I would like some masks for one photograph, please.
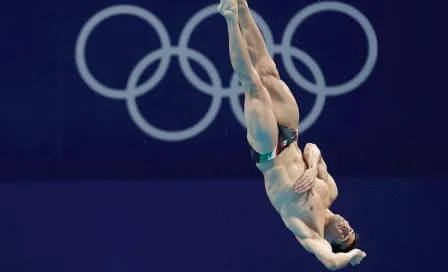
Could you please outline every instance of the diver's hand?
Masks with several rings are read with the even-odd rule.
[[[354,249],[353,251],[355,251],[355,255],[350,261],[350,263],[352,266],[359,265],[363,259],[364,258],[366,257],[366,253],[358,249]]]
[[[295,192],[299,193],[303,193],[308,191],[312,189],[317,175],[318,170],[316,166],[311,168],[307,169],[302,176],[297,182],[295,186]]]

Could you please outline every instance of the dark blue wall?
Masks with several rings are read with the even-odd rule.
[[[242,99],[229,62],[225,21],[214,12],[217,1],[206,0],[185,2],[176,0],[156,1],[28,1],[2,2],[0,9],[0,84],[3,97],[0,102],[0,162],[0,271],[173,271],[189,269],[199,271],[320,271],[322,267],[299,246],[269,204],[263,188],[261,175],[250,160],[244,126],[240,123]],[[320,146],[331,173],[336,177],[341,193],[333,209],[349,219],[362,236],[361,248],[369,254],[358,271],[436,271],[443,262],[446,240],[444,236],[445,204],[446,184],[446,82],[443,42],[439,41],[447,30],[436,20],[446,8],[420,4],[405,6],[399,1],[375,0],[334,2],[310,1],[250,1],[283,79],[290,87],[301,107],[300,146],[312,141]],[[82,42],[95,18],[112,12],[126,12],[142,16],[112,16],[92,30],[83,52]],[[296,26],[293,18],[318,7],[338,9],[349,13],[319,11]],[[200,120],[203,130],[193,135],[181,134]],[[161,140],[153,127],[169,131]],[[86,73],[86,67],[99,82],[95,85]],[[210,107],[216,118],[203,119]]]
[[[1,123],[4,130],[0,137],[3,147],[1,158],[6,164],[2,178],[7,179],[130,179],[204,177],[257,177],[249,158],[244,129],[231,110],[229,98],[240,90],[231,84],[232,71],[228,54],[225,20],[215,14],[202,19],[196,16],[218,1],[193,1],[186,7],[170,10],[183,1],[170,0],[161,2],[141,1],[48,1],[41,3],[28,1],[24,10],[22,2],[12,2],[0,11],[3,23],[1,48],[2,116]],[[404,14],[394,1],[346,1],[354,10],[349,14],[362,13],[373,29],[366,32],[353,18],[340,12],[320,12],[306,19],[297,28],[291,20],[305,8],[315,7],[321,1],[292,1],[280,0],[274,5],[270,0],[250,4],[264,21],[273,38],[271,50],[283,48],[285,59],[307,55],[316,63],[311,68],[308,61],[295,58],[291,69],[284,65],[281,54],[274,54],[282,78],[287,82],[300,104],[302,128],[300,146],[311,141],[321,146],[334,174],[340,176],[373,177],[443,175],[444,157],[439,150],[447,150],[445,129],[440,126],[441,115],[434,112],[445,108],[444,102],[432,93],[443,94],[444,77],[437,74],[444,69],[432,55],[437,43],[425,38],[434,27],[426,30],[422,24],[412,34],[412,41],[404,42],[411,24],[404,28]],[[182,49],[181,59],[191,56],[192,73],[185,75],[182,71],[175,49],[160,51],[161,55],[152,54],[155,62],[144,72],[137,85],[150,78],[155,79],[135,91],[143,93],[135,100],[142,116],[155,127],[177,133],[193,125],[204,117],[213,100],[206,92],[224,96],[221,105],[216,108],[216,116],[197,136],[175,141],[159,140],[139,128],[129,114],[125,100],[108,98],[93,90],[81,74],[75,55],[77,41],[82,41],[81,30],[94,15],[120,4],[134,5],[130,11],[151,12],[160,23],[162,36],[169,40],[172,48]],[[131,72],[144,57],[162,47],[154,27],[138,17],[121,15],[108,18],[96,27],[88,38],[83,57],[91,74],[102,84],[114,89],[122,99],[128,94],[132,99]],[[345,84],[361,72],[368,56],[373,58],[363,83],[336,90],[330,86]],[[313,123],[306,121],[316,100],[324,102],[322,110]],[[180,45],[181,34],[193,17],[199,20],[191,29],[192,35],[185,34],[189,47]],[[292,28],[291,46],[281,41],[289,24]],[[312,87],[297,84],[302,74]],[[367,42],[366,33],[370,33],[374,40]],[[438,147],[434,148],[426,146],[427,141]],[[173,57],[156,58],[171,53]],[[314,88],[312,83],[316,81],[321,85]],[[124,12],[122,6],[113,11]],[[160,62],[160,74],[155,73]],[[25,166],[28,171],[16,171]],[[308,90],[319,93],[318,98]]]

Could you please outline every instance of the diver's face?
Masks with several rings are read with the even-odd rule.
[[[354,240],[355,236],[355,234],[353,230],[345,219],[339,215],[335,214],[331,219],[329,223],[326,228],[326,236],[329,241],[338,244],[349,243]]]

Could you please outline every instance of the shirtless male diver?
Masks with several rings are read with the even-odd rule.
[[[355,248],[358,237],[345,219],[331,212],[329,208],[339,193],[334,180],[327,171],[327,167],[317,146],[313,144],[306,144],[303,155],[297,144],[299,115],[298,105],[287,85],[280,78],[275,63],[269,54],[264,40],[251,14],[246,0],[222,0],[217,10],[226,19],[229,39],[229,47],[231,63],[241,82],[245,92],[244,112],[247,129],[247,139],[251,147],[252,156],[265,179],[265,186],[268,197],[288,228],[306,250],[312,253],[330,270],[338,270],[349,264],[358,265],[366,255],[363,251]]]

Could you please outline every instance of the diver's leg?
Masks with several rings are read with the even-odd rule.
[[[266,74],[279,78],[279,75],[274,62],[268,52],[266,44],[262,35],[255,21],[252,16],[246,0],[238,0],[238,11],[239,15],[238,20],[245,42],[247,46],[252,63],[255,68],[260,76],[261,78]]]
[[[275,63],[269,54],[265,41],[253,17],[252,16],[246,0],[238,0],[238,21],[253,65],[263,85],[267,90],[272,100],[274,113],[279,124],[288,126],[292,128],[297,128],[299,120],[298,121],[299,111],[297,102],[286,84],[281,79]]]
[[[259,81],[258,77],[249,56],[247,47],[241,33],[240,29],[238,25],[238,13],[237,4],[236,0],[221,0],[220,4],[218,7],[218,12],[226,19],[229,41],[229,53],[232,67],[238,76],[240,80],[244,83],[252,82],[251,86],[256,84],[253,82]]]
[[[226,19],[228,31],[229,43],[229,52],[232,66],[243,86],[245,93],[245,104],[244,108],[247,130],[247,136],[250,144],[258,153],[265,154],[270,152],[274,149],[277,142],[278,133],[277,124],[272,107],[272,102],[269,93],[263,85],[255,69],[252,65],[247,48],[238,24],[238,15],[237,0],[221,0],[218,10]]]

